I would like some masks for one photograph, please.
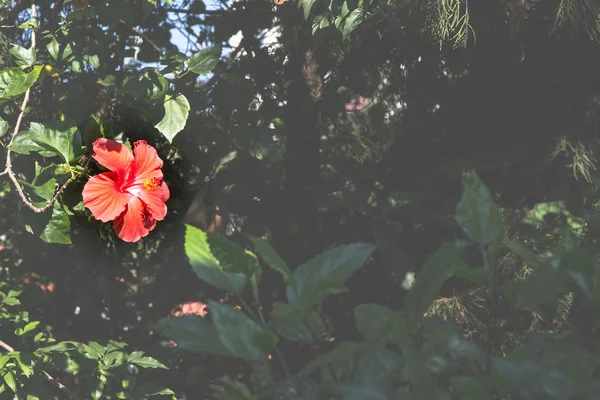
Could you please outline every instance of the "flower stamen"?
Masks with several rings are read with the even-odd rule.
[[[143,185],[145,189],[150,191],[154,190],[159,187],[163,183],[163,179],[161,178],[154,177],[146,180]]]

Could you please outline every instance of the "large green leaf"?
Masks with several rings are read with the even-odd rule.
[[[343,283],[362,267],[375,249],[375,246],[361,243],[340,246],[322,253],[298,267],[292,274],[292,285],[287,286],[287,295],[289,303],[300,302],[310,305],[319,303],[329,295],[342,292],[346,289]]]
[[[234,356],[231,351],[224,346],[221,342],[217,331],[212,323],[201,317],[193,315],[188,315],[180,317],[162,319],[155,324],[155,329],[162,334],[176,342],[180,348],[197,353],[210,354],[220,356]]]
[[[414,285],[410,290],[404,304],[405,309],[412,318],[421,318],[427,309],[438,295],[442,286],[453,273],[455,269],[464,264],[460,255],[463,245],[459,243],[449,243],[444,245],[428,258],[425,264],[419,272],[418,276]]]
[[[457,206],[456,213],[456,219],[458,223],[474,242],[484,245],[489,244],[499,239],[504,234],[504,225],[501,213],[499,208],[494,202],[491,194],[489,190],[481,181],[474,170],[468,176],[466,180],[462,196]]]
[[[351,361],[363,347],[363,344],[358,342],[343,341],[336,346],[332,350],[313,359],[303,368],[299,371],[298,376],[302,378],[308,377],[310,375],[319,368],[324,367],[332,363],[342,363]]]
[[[365,11],[361,8],[356,8],[347,16],[344,23],[343,32],[343,36],[344,40],[349,39],[350,35],[361,23],[365,19],[366,15]]]
[[[248,235],[247,236],[256,249],[261,259],[271,268],[281,273],[284,279],[285,283],[290,283],[292,280],[292,273],[288,265],[271,245],[269,242],[261,238]]]
[[[396,312],[388,308],[374,304],[359,304],[354,311],[355,323],[358,330],[365,339],[374,339],[385,340],[386,338],[391,339],[397,334],[402,333],[401,331],[403,324],[401,312]]]
[[[47,243],[71,244],[70,231],[70,219],[63,205],[58,201],[54,203],[52,210],[52,214],[45,228],[39,237]]]
[[[45,157],[52,157],[56,155],[56,152],[53,150],[47,150],[43,147],[32,140],[30,134],[29,130],[19,132],[16,136],[15,136],[11,145],[10,146],[11,151],[21,154],[28,155],[32,152],[37,152],[41,155]]]
[[[210,244],[208,234],[190,225],[187,224],[185,238],[185,251],[193,270],[200,279],[218,288],[228,291],[237,293],[241,292],[247,280],[247,276],[241,272],[239,267],[234,260],[238,258],[235,254],[227,254],[227,251],[232,249],[228,246],[220,249],[210,248],[224,242],[219,240],[212,240]],[[215,257],[213,251],[218,254],[227,256],[227,261],[224,263]],[[243,254],[241,263],[246,262],[245,258],[247,255]],[[244,253],[239,248],[235,250]]]
[[[267,330],[251,319],[243,312],[235,310],[228,305],[211,301],[209,304],[209,315],[211,316],[218,337],[223,346],[234,356],[249,361],[257,361],[267,357],[275,345],[277,338],[273,333]]]
[[[223,270],[230,272],[243,274],[249,278],[253,276],[260,270],[257,259],[255,255],[240,248],[230,240],[224,236],[220,234],[209,232],[206,236],[207,243],[212,254],[218,261]]]
[[[397,375],[401,372],[402,358],[398,353],[385,347],[385,345],[379,343],[375,345],[367,347],[359,354],[353,376],[356,383],[368,385],[373,385],[381,387],[390,385],[392,377]]]
[[[546,303],[555,301],[558,297],[573,286],[578,287],[585,296],[591,296],[596,287],[596,270],[592,256],[579,250],[564,252],[536,268],[534,272],[525,279],[506,282],[503,288],[507,298],[517,307],[538,311],[540,306]]]
[[[273,306],[270,323],[279,335],[289,340],[307,343],[312,343],[318,340],[325,331],[325,326],[317,311],[311,307],[303,308],[289,306],[283,303],[275,302]]]
[[[206,74],[212,72],[218,62],[222,52],[222,48],[219,46],[209,46],[192,55],[188,61],[188,68],[193,72],[197,74]]]
[[[164,104],[165,114],[163,118],[155,127],[171,142],[178,132],[184,129],[189,114],[190,106],[188,100],[182,93],[174,97],[166,95]]]
[[[316,0],[299,0],[298,5],[298,7],[302,7],[304,12],[304,16],[307,20],[309,16],[312,8]]]
[[[31,48],[27,49],[21,46],[17,45],[13,45],[13,47],[9,51],[15,60],[17,65],[22,66],[31,66],[35,63],[37,59],[35,49]]]
[[[21,133],[26,137],[45,149],[54,152],[58,155],[66,162],[72,161],[80,155],[82,150],[82,137],[76,126],[59,121],[49,123],[45,126],[36,122],[32,122],[28,131]]]
[[[8,99],[20,95],[33,85],[39,76],[42,66],[35,66],[31,72],[27,73],[17,67],[12,67],[6,68],[0,71],[0,99]]]

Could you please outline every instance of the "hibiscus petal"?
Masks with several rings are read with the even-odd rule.
[[[126,146],[113,140],[103,138],[99,138],[93,143],[94,159],[103,166],[112,171],[123,170],[127,170],[134,159],[133,152]]]
[[[147,142],[141,140],[134,143],[134,148],[136,172],[137,177],[136,182],[141,183],[147,179],[153,177],[162,177],[162,173],[160,170],[163,165],[163,161],[159,157],[155,148],[147,144]],[[160,175],[155,173],[160,171]]]
[[[166,183],[162,182],[159,186],[151,190],[146,189],[143,185],[135,185],[128,188],[127,192],[141,199],[147,207],[149,212],[155,220],[163,220],[167,212],[167,207],[165,203],[170,198],[170,192]]]
[[[131,196],[127,205],[126,209],[114,222],[114,229],[118,236],[118,237],[127,242],[136,242],[141,238],[147,236],[152,229],[156,226],[156,221],[148,212],[141,200],[135,196]]]
[[[114,172],[108,172],[91,177],[84,187],[82,194],[84,205],[91,211],[95,218],[104,222],[113,220],[123,212],[128,201],[131,195],[127,193],[120,192],[117,187],[118,174]]]

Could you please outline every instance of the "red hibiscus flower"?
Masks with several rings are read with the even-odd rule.
[[[93,142],[93,157],[97,162],[111,171],[94,176],[87,182],[83,190],[83,196],[84,206],[88,208],[96,219],[106,222],[114,220],[114,229],[119,238],[127,242],[135,242],[144,237],[156,226],[156,221],[163,220],[167,212],[165,201],[169,199],[170,193],[168,187],[163,181],[162,167],[164,162],[159,158],[155,149],[144,141],[135,141],[133,153],[124,145],[112,140],[101,138]]]

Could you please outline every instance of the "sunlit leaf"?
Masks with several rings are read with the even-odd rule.
[[[193,270],[200,279],[216,287],[227,291],[239,293],[245,285],[247,278],[246,274],[241,273],[241,266],[235,261],[239,258],[234,254],[230,254],[218,248],[219,244],[224,244],[223,240],[212,240],[210,244],[208,234],[190,225],[187,224],[185,238],[185,251]],[[214,252],[225,257],[225,261],[216,258]],[[246,256],[245,252],[239,259],[246,262]],[[229,243],[224,249],[229,249],[234,245]],[[239,248],[238,251],[243,253]]]
[[[166,95],[164,104],[165,114],[163,118],[155,127],[171,142],[178,132],[184,129],[188,116],[190,108],[189,102],[183,94],[180,94],[174,97]]]
[[[21,133],[25,136],[48,151],[54,151],[58,156],[59,154],[66,163],[72,161],[80,155],[82,150],[82,137],[76,126],[73,126],[63,122],[56,121],[45,124],[45,126],[36,122],[32,122],[28,131]]]
[[[194,54],[189,58],[188,63],[188,68],[193,72],[197,74],[206,74],[212,72],[218,62],[222,52],[222,48],[219,46],[211,46],[205,48]]]

